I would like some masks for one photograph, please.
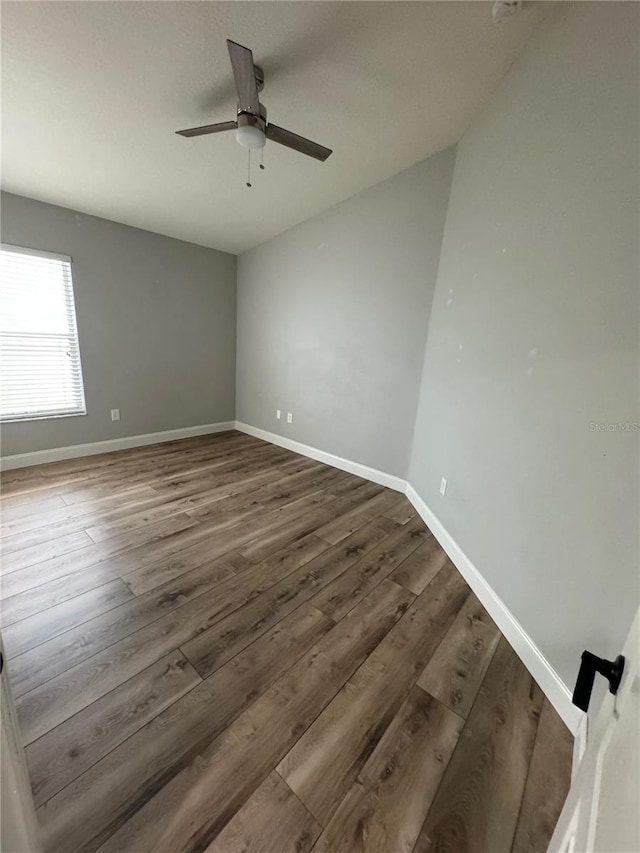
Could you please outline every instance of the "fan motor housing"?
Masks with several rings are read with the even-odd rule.
[[[256,115],[250,112],[242,110],[238,107],[237,118],[237,123],[238,127],[249,126],[257,126],[264,132],[266,128],[266,123],[267,111],[263,104],[259,103],[260,114]]]

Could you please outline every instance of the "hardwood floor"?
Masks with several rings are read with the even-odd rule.
[[[241,853],[407,852],[534,853],[545,850],[569,785],[572,739],[552,707],[404,496],[245,435],[232,432],[7,472],[1,479],[2,636],[46,853]]]

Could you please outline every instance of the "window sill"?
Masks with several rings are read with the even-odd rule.
[[[47,414],[28,416],[19,416],[15,417],[9,416],[4,418],[0,418],[0,425],[8,423],[18,423],[28,421],[37,421],[58,419],[72,417],[79,417],[86,416],[88,412],[85,411],[81,412],[76,412],[52,414]]]

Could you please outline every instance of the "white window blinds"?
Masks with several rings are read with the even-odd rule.
[[[86,413],[75,313],[70,257],[1,244],[0,249],[0,420],[34,419]]]

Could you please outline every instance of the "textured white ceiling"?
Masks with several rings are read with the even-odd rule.
[[[181,0],[170,2],[32,2],[2,2],[2,186],[6,190],[237,254],[457,141],[521,49],[541,13],[529,2],[521,14],[498,27],[492,24],[491,2],[216,2]],[[323,164],[270,142],[265,149],[266,171],[255,170],[252,190],[246,187],[246,151],[237,144],[232,133],[189,139],[174,135],[176,129],[235,118],[235,99],[225,38],[250,46],[267,79],[261,98],[273,122],[333,148],[335,153]]]

